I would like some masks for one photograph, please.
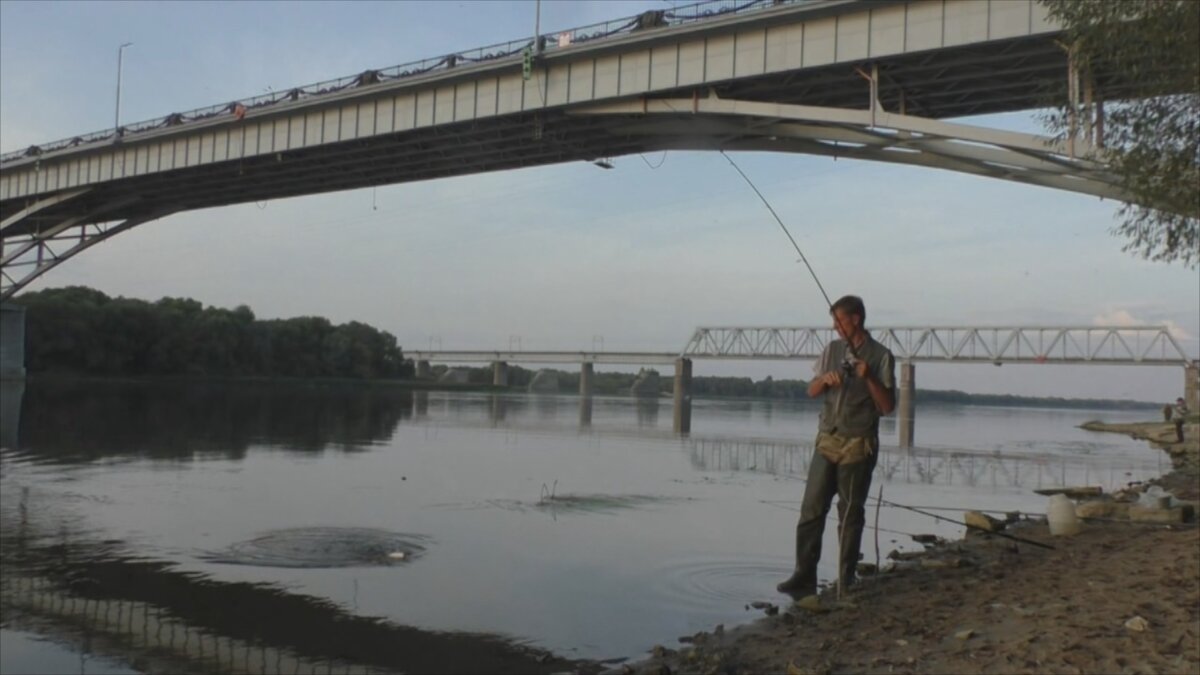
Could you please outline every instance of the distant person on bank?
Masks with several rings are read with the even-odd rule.
[[[895,369],[893,353],[872,338],[865,328],[865,305],[860,297],[849,295],[838,299],[831,308],[834,327],[841,339],[831,341],[814,367],[814,377],[807,390],[810,397],[824,396],[820,421],[797,528],[795,570],[791,577],[777,586],[777,590],[797,598],[815,593],[825,523],[834,495],[838,496],[839,532],[839,577],[845,587],[854,583],[865,520],[865,506],[879,450],[879,417],[893,412],[895,400]]]
[[[1173,412],[1173,423],[1175,427],[1177,442],[1183,442],[1184,438],[1184,434],[1183,430],[1185,418],[1189,411],[1187,406],[1183,398],[1177,398]]]

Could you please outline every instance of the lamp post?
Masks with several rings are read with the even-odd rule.
[[[121,84],[123,53],[124,48],[133,45],[132,41],[120,45],[118,49],[118,66],[116,92],[116,104],[114,124],[114,142],[118,141],[120,136],[120,128],[119,124],[121,91]]]

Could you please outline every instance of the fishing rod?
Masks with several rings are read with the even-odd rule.
[[[801,260],[805,265],[822,295],[836,324],[843,334],[847,332],[834,310],[833,304],[816,274],[797,242],[773,207],[744,171],[723,150],[719,150],[720,154],[725,158],[751,188],[773,217],[799,255]],[[857,348],[846,338],[846,346],[852,357],[858,359]],[[849,364],[844,364],[843,370],[847,376],[852,372]]]
[[[877,503],[888,505],[912,511],[925,516],[959,525],[965,525],[968,529],[972,529],[1015,541],[1051,550],[1055,550],[1054,546],[1037,541],[997,531],[991,530],[962,521],[931,513],[913,507],[900,504],[877,498]]]

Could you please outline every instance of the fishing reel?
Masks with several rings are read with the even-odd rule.
[[[843,379],[846,380],[851,379],[855,374],[855,368],[857,360],[852,357],[848,356],[841,362],[840,369]]]

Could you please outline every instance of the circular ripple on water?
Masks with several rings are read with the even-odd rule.
[[[744,559],[727,560],[711,559],[684,561],[666,565],[655,572],[661,591],[667,595],[672,602],[683,605],[711,607],[715,605],[737,604],[765,598],[775,594],[774,586],[791,572],[788,566]]]
[[[207,560],[219,563],[274,567],[303,568],[322,568],[376,566],[403,564],[421,556],[430,540],[422,535],[399,533],[369,528],[310,527],[274,530],[247,541],[234,544],[224,551],[203,556]]]

